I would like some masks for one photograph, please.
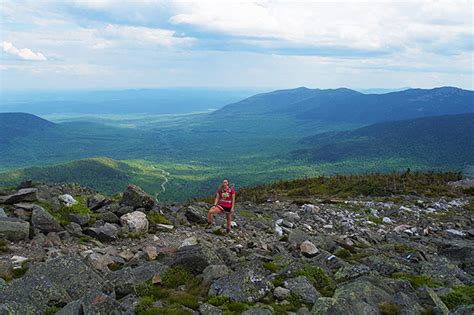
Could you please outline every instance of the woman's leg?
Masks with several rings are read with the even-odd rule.
[[[229,233],[231,230],[231,226],[232,214],[230,213],[226,213],[226,222],[227,226],[226,231]]]
[[[212,224],[213,222],[213,217],[215,213],[219,213],[219,209],[217,207],[213,206],[214,207],[211,207],[208,213],[208,224]]]

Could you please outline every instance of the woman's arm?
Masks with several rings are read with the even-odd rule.
[[[216,197],[214,203],[214,205],[215,207],[218,203],[220,198],[219,197],[219,193],[216,193]]]
[[[232,195],[232,202],[231,213],[235,212],[234,211],[235,199],[236,194],[234,190],[234,193]]]

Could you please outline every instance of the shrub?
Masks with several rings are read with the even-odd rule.
[[[0,239],[0,252],[6,253],[7,252],[10,250],[8,244],[9,243],[5,240]]]
[[[176,303],[187,307],[196,310],[199,308],[198,298],[186,292],[180,292],[176,291],[171,293],[170,294],[167,300],[168,301],[172,304]]]
[[[350,251],[346,250],[348,249],[341,248],[339,249],[335,252],[335,256],[340,257],[338,258],[346,259],[350,257],[351,255]]]
[[[230,301],[229,297],[222,295],[216,295],[214,296],[210,296],[207,302],[212,305],[216,306],[220,306],[224,304],[229,302]]]
[[[321,294],[325,296],[332,296],[334,292],[334,286],[331,280],[327,274],[326,274],[322,268],[306,264],[302,269],[296,272],[296,276],[302,276],[306,277]]]
[[[152,297],[148,296],[143,296],[145,297],[140,297],[136,306],[135,305],[135,309],[136,313],[140,314],[149,309],[152,305],[154,301]]]
[[[191,275],[184,267],[180,266],[174,266],[176,267],[171,267],[167,269],[166,270],[162,275],[161,279],[164,286],[170,288],[177,288],[178,286],[186,284],[186,283],[191,277]]]
[[[155,211],[147,213],[147,217],[148,221],[152,224],[166,224],[171,225],[171,222],[163,215]]]
[[[410,282],[414,288],[418,288],[425,285],[434,288],[442,286],[439,282],[431,279],[431,276],[423,274],[419,275],[415,275],[403,273],[394,273],[392,276],[397,279],[399,279],[406,280]]]
[[[441,297],[441,299],[444,303],[449,309],[453,309],[459,305],[468,304],[474,304],[474,284],[463,286],[454,288],[453,291],[446,295]]]

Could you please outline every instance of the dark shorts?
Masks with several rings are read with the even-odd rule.
[[[219,209],[219,212],[223,212],[223,211],[227,213],[230,213],[231,211],[231,207],[225,207],[221,205],[220,205],[215,206]]]

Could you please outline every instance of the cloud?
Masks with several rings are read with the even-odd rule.
[[[47,60],[45,56],[42,53],[38,52],[36,53],[31,50],[27,48],[19,49],[15,47],[12,43],[5,41],[4,40],[2,44],[3,48],[3,52],[19,57],[24,60],[42,61],[46,61]]]

